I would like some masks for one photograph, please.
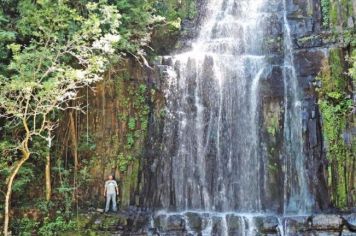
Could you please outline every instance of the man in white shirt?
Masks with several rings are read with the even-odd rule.
[[[110,201],[112,201],[112,208],[115,213],[117,210],[116,197],[118,194],[118,187],[117,182],[113,179],[113,175],[109,175],[108,178],[108,179],[105,183],[104,196],[106,196],[106,203],[105,212],[108,212],[110,208]]]

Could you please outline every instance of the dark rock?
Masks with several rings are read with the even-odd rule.
[[[352,214],[342,217],[344,220],[344,222],[348,229],[354,232],[356,232],[356,213],[352,213]]]
[[[279,222],[278,223],[278,218],[275,216],[259,216],[254,218],[256,229],[257,227],[258,232],[267,233],[276,233],[278,232],[277,229]]]
[[[310,224],[309,217],[305,216],[298,216],[294,217],[288,217],[283,220],[285,228],[292,234],[293,233],[303,232],[309,230],[310,228]]]
[[[243,220],[241,216],[231,215],[226,215],[226,218],[229,235],[237,235],[243,231],[244,230],[243,225]]]
[[[160,231],[165,229],[166,227],[166,222],[167,216],[165,215],[161,215],[163,214],[156,216],[154,218],[154,226],[160,230]]]
[[[217,216],[212,216],[212,234],[215,235],[222,235],[224,231],[222,227],[222,218]]]
[[[283,37],[280,35],[277,36],[269,37],[265,39],[264,38],[263,46],[265,51],[269,53],[276,54],[281,54],[283,51],[283,44],[284,46]]]
[[[281,97],[285,94],[284,93],[283,72],[281,67],[279,66],[272,66],[269,71],[268,70],[265,79],[261,81],[260,90],[262,96],[271,96],[272,93],[274,97],[275,96],[277,97]]]
[[[297,48],[309,48],[318,47],[322,46],[323,42],[322,40],[322,36],[318,35],[310,35],[308,36],[299,38],[296,40],[296,44]]]
[[[312,228],[315,230],[320,230],[318,231],[327,230],[340,230],[342,226],[343,222],[341,217],[338,215],[331,215],[321,214],[312,217]]]
[[[202,218],[200,214],[192,212],[189,212],[184,215],[187,217],[187,220],[190,228],[191,229],[198,232],[202,230]]]
[[[314,49],[312,50],[300,50],[295,53],[295,64],[296,70],[299,76],[305,77],[310,76],[316,76],[320,71],[322,67],[323,63],[323,61],[326,57],[325,51],[323,50],[318,49],[318,50]]]
[[[270,36],[279,37],[283,31],[283,25],[280,19],[280,18],[281,17],[276,14],[271,14],[271,16],[266,19],[265,20],[269,22],[269,23],[266,30],[266,35]]]
[[[318,145],[318,138],[317,131],[318,133],[317,126],[317,120],[315,119],[309,119],[308,124],[309,140],[309,144],[312,149]]]
[[[184,219],[182,215],[170,215],[169,217],[168,215],[167,221],[166,230],[170,231],[171,230],[182,230],[182,232],[185,228],[185,223]]]

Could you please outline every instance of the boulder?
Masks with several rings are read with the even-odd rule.
[[[257,216],[259,217],[254,217],[255,226],[256,226],[258,232],[265,233],[276,233],[279,231],[277,230],[279,223],[278,218],[275,216]]]
[[[154,217],[154,226],[161,232],[176,231],[181,232],[185,230],[185,223],[184,216],[179,214],[170,215],[162,214]]]
[[[229,235],[237,235],[243,231],[244,229],[243,224],[243,220],[241,216],[240,216],[229,214],[230,215],[226,215],[226,218],[228,230]]]
[[[193,212],[187,212],[185,215],[187,220],[187,224],[188,224],[190,229],[196,232],[198,232],[202,230],[202,216],[200,214]]]
[[[161,214],[154,217],[154,224],[155,228],[156,228],[160,231],[165,229],[166,227],[166,222],[167,216],[163,214]]]
[[[343,216],[344,222],[348,229],[354,232],[356,232],[356,213],[353,213],[346,216]]]
[[[313,230],[323,231],[324,230],[333,230],[337,231],[341,229],[343,224],[343,222],[342,218],[338,215],[331,215],[321,214],[312,217],[312,226]]]
[[[283,223],[284,221],[284,225],[287,231],[292,234],[302,232],[304,232],[310,229],[310,224],[309,217],[307,216],[297,216],[293,217],[290,217],[284,218]]]
[[[170,215],[169,217],[168,215],[167,221],[166,230],[171,231],[171,230],[173,231],[177,230],[178,231],[183,231],[185,228],[185,223],[184,216],[180,215]]]
[[[212,216],[212,235],[222,235],[224,234],[224,230],[222,226],[222,218],[218,216]]]

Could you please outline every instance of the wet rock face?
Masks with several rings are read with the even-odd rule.
[[[236,214],[232,213],[197,212],[169,213],[164,212],[152,214],[137,208],[117,213],[107,214],[94,212],[82,213],[79,214],[79,229],[81,230],[72,235],[87,235],[94,233],[101,235],[148,235],[157,236],[161,235],[168,236],[191,236],[195,235],[218,236],[226,235],[231,236],[239,236],[243,235],[250,236],[311,236],[356,235],[355,222],[355,214],[345,215],[331,215],[323,214],[319,215],[301,216],[282,217],[271,215]]]
[[[305,78],[303,77],[311,76],[316,77],[321,70],[323,64],[322,64],[326,57],[326,50],[320,49],[302,49],[304,50],[300,50],[296,51],[295,56],[295,62],[296,70],[299,76]]]
[[[315,33],[320,31],[321,25],[321,15],[319,1],[311,0],[286,0],[288,10],[288,14],[287,16],[290,22],[291,26],[292,34],[295,36],[299,37]]]
[[[284,219],[284,227],[288,229],[287,232],[290,234],[294,234],[301,233],[301,232],[309,230],[311,225],[310,218],[307,216],[298,216],[294,217],[289,217]]]
[[[336,231],[340,230],[343,223],[341,217],[337,215],[318,215],[313,217],[312,218],[312,228],[313,228],[317,230],[334,230]]]
[[[326,164],[323,147],[323,139],[321,131],[321,119],[317,104],[317,97],[315,93],[315,79],[328,57],[329,47],[338,47],[339,41],[321,29],[320,1],[312,0],[286,0],[287,6],[287,18],[291,28],[294,62],[299,87],[302,94],[300,104],[302,112],[298,116],[302,117],[303,147],[307,161],[307,176],[311,183],[308,189],[315,200],[314,210],[323,210],[330,206],[324,172]],[[267,60],[273,66],[269,69],[260,84],[260,92],[261,98],[259,123],[260,121],[261,157],[266,161],[261,168],[261,198],[263,209],[268,209],[277,212],[283,212],[283,198],[280,194],[283,190],[283,150],[284,96],[285,92],[283,84],[284,40],[284,27],[281,13],[283,9],[281,0],[271,0],[265,10],[271,14],[265,18],[264,39],[261,45],[261,53],[268,53]],[[148,147],[149,156],[145,162],[144,184],[141,204],[155,208],[160,208],[168,206],[172,208],[176,207],[178,199],[175,195],[177,183],[185,180],[187,175],[181,175],[179,180],[173,176],[177,166],[171,158],[176,155],[177,150],[181,112],[166,114],[165,121],[159,124],[152,122],[149,127],[152,131]],[[205,79],[203,84],[199,86],[195,81],[197,65],[195,60],[189,60],[187,71],[188,83],[186,96],[185,110],[189,111],[188,117],[195,117],[197,113],[195,90],[198,86],[203,107],[213,113],[219,113],[218,109],[214,109],[213,102],[219,99],[211,88],[219,87],[214,81],[212,68],[216,62],[207,56],[204,62],[203,76]],[[165,57],[157,67],[162,76],[155,77],[155,83],[164,91],[175,85],[168,83],[168,68],[173,67],[178,74],[183,63],[174,63],[170,57]],[[297,233],[309,229],[312,221],[302,218],[291,218],[285,221],[291,225],[289,231]],[[219,151],[211,147],[206,156],[210,159],[204,164],[208,173],[214,173],[217,163],[214,159]],[[245,222],[234,215],[227,219],[230,232],[238,231]],[[207,175],[207,191],[221,190],[217,175]],[[204,226],[204,220],[196,214],[187,215],[195,230],[200,231]],[[166,105],[177,111],[179,107],[178,102],[182,94],[172,93],[166,100]],[[267,233],[274,231],[275,219],[270,218],[270,223],[255,221],[265,227]],[[215,217],[211,226],[214,232],[221,232],[221,218]],[[203,204],[199,198],[202,194],[197,197],[190,197],[187,201],[189,206]],[[248,46],[233,49],[233,53],[239,55],[249,50]],[[188,196],[193,196],[198,191],[190,186],[186,191]],[[169,133],[169,137],[164,137],[164,129],[168,127],[176,132]],[[314,224],[322,227],[323,222],[321,216],[315,219]],[[197,158],[190,152],[185,161]],[[235,136],[242,130],[236,129],[229,129]],[[217,141],[213,140],[205,144],[210,147],[215,145]],[[208,113],[204,113],[203,125],[208,119]],[[190,129],[183,133],[185,137],[194,130]],[[191,171],[194,178],[202,173]],[[194,140],[185,143],[196,147]],[[242,34],[247,32],[240,28],[237,33]],[[172,137],[170,142],[162,145],[166,139]],[[189,34],[191,38],[196,37],[196,32]],[[192,28],[190,22],[185,22],[188,28]],[[211,124],[210,131],[218,128]],[[177,83],[182,83],[179,73]],[[226,51],[226,45],[217,45],[222,47]],[[168,156],[162,157],[163,150]],[[231,199],[235,199],[240,195],[236,194]],[[224,91],[223,96],[230,95]],[[225,63],[231,64],[232,60]],[[228,167],[228,162],[223,164]]]
[[[344,222],[350,230],[356,231],[356,213],[353,213],[349,215],[343,217],[344,221]]]
[[[258,231],[264,233],[277,233],[278,231],[278,224],[279,226],[278,218],[274,216],[261,216],[259,217],[255,217],[254,219],[256,228],[258,228]]]
[[[349,226],[353,221],[353,216],[328,215],[324,214],[320,215],[307,216],[279,217],[271,215],[246,215],[227,213],[228,214],[218,213],[187,212],[180,214],[174,213],[158,215],[154,217],[154,223],[151,227],[151,231],[155,231],[159,235],[224,235],[235,236],[246,235],[250,236],[265,235],[300,236],[311,235],[325,236],[338,235],[354,235],[356,232],[353,228]],[[349,216],[349,221],[345,220]]]
[[[248,53],[266,56],[268,67],[263,73],[258,90],[258,133],[259,146],[253,149],[258,153],[240,151],[249,144],[251,128],[243,138],[239,137],[249,123],[242,118],[244,114],[250,114],[249,103],[248,84],[244,85],[246,94],[242,95],[243,91],[233,90],[240,85],[233,84],[234,78],[225,78],[228,82],[222,93],[222,100],[218,95],[219,84],[215,81],[213,67],[219,61],[211,57],[205,57],[201,73],[197,76],[198,63],[191,57],[186,64],[185,76],[181,74],[184,63],[165,56],[158,67],[163,75],[157,82],[165,90],[174,89],[165,99],[170,111],[165,118],[163,130],[152,134],[155,144],[159,139],[163,144],[152,155],[152,160],[148,162],[148,169],[155,169],[145,177],[150,188],[144,188],[145,203],[151,207],[179,209],[182,201],[189,208],[205,208],[213,198],[216,209],[226,208],[223,200],[217,200],[224,183],[231,188],[227,193],[232,195],[225,197],[230,199],[227,205],[234,210],[243,208],[244,203],[255,197],[238,200],[243,189],[259,186],[260,193],[252,192],[260,198],[261,209],[282,213],[284,205],[283,186],[285,178],[283,172],[286,156],[284,146],[285,101],[284,97],[288,90],[284,88],[285,36],[283,0],[270,0],[264,9],[261,42],[255,50],[250,43],[231,50],[231,54],[240,56]],[[291,39],[298,84],[302,99],[292,106],[301,106],[301,113],[296,115],[302,118],[303,147],[308,166],[306,171],[307,180],[311,179],[307,189],[313,197],[315,211],[325,209],[329,204],[325,177],[321,170],[325,169],[320,117],[313,85],[327,55],[327,48],[331,44],[324,41],[321,30],[320,9],[319,0],[286,0],[287,8],[287,19],[291,29]],[[252,161],[254,155],[262,159],[258,173],[259,179],[256,183],[245,186],[246,181],[239,183],[239,179],[244,171],[240,162],[248,155]],[[203,133],[202,137],[207,139],[203,146],[207,148],[205,161],[199,160],[196,153],[199,146],[191,133],[195,132],[195,121],[199,114],[199,109],[203,109],[201,121]],[[235,42],[245,35],[251,37],[249,29],[234,25],[229,34],[237,34]],[[226,160],[233,155],[232,161],[224,161],[222,165],[235,170],[228,174],[226,170],[219,174],[217,170],[219,163],[216,157],[220,153]],[[213,52],[230,50],[226,45],[212,43]],[[176,85],[169,83],[169,67],[177,73]],[[193,162],[183,168],[187,173],[177,174],[180,164]],[[210,139],[205,138],[211,133],[215,133],[219,129],[223,130],[221,137],[217,133]],[[220,32],[227,24],[217,24],[215,31]],[[206,192],[212,197],[205,201],[201,199],[206,195],[198,191]],[[232,66],[236,59],[223,61],[228,66]],[[231,147],[218,148],[217,142],[221,145],[232,143]],[[195,166],[205,165],[204,175]],[[197,83],[196,76],[204,77],[204,83]],[[221,111],[217,105],[221,99],[223,106]],[[219,117],[219,112],[223,115],[221,120],[211,118]],[[180,161],[178,155],[185,156],[184,161]],[[182,127],[190,127],[181,133]],[[198,188],[194,181],[201,182]],[[196,106],[197,101],[201,103],[201,107]],[[189,179],[189,183],[181,184]],[[188,198],[185,202],[180,198]],[[241,173],[234,177],[235,172]],[[186,82],[186,88],[181,85]],[[183,92],[177,92],[179,87]],[[219,127],[218,122],[224,123]],[[240,73],[251,72],[246,70]],[[198,90],[198,96],[194,95]]]
[[[150,214],[136,209],[130,209],[132,210],[121,211],[114,213],[105,213],[107,214],[92,211],[90,212],[83,212],[79,213],[76,217],[78,224],[78,230],[75,232],[66,235],[146,235],[149,230],[149,224]]]

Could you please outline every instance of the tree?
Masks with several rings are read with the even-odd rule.
[[[101,80],[104,72],[109,63],[109,56],[113,56],[115,51],[114,46],[120,39],[118,32],[120,15],[115,7],[108,5],[105,0],[98,3],[89,3],[79,11],[70,6],[68,1],[61,1],[39,0],[35,2],[30,0],[25,0],[18,4],[20,15],[17,25],[18,33],[25,40],[21,43],[13,43],[6,45],[12,52],[11,62],[2,69],[0,77],[0,116],[11,122],[17,122],[21,128],[22,133],[15,149],[19,150],[20,155],[14,156],[9,175],[6,181],[7,186],[5,199],[4,228],[4,235],[8,235],[10,204],[13,183],[21,167],[31,156],[31,146],[35,137],[40,137],[47,141],[48,147],[48,154],[46,158],[46,198],[49,199],[51,194],[50,165],[50,150],[53,138],[52,132],[57,122],[51,114],[68,109],[74,109],[81,110],[81,106],[73,103],[80,89]]]

